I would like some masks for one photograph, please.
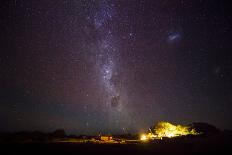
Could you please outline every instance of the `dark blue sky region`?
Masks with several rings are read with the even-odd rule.
[[[0,22],[1,33],[0,38],[1,45],[0,64],[0,130],[7,131],[33,130],[52,131],[58,128],[64,128],[68,133],[81,134],[112,133],[126,133],[143,131],[157,122],[162,120],[180,124],[189,124],[193,122],[206,122],[214,125],[222,129],[231,129],[232,95],[232,59],[231,28],[232,22],[230,10],[230,5],[223,1],[215,0],[210,1],[168,0],[94,0],[82,1],[76,0],[38,1],[11,0],[1,2],[0,9],[1,13]]]

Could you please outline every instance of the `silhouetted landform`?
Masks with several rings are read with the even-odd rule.
[[[192,126],[190,127],[196,130],[196,132],[206,135],[215,134],[221,133],[219,132],[221,131],[214,126],[210,124],[201,122],[197,122],[193,123],[189,126]]]
[[[191,127],[197,130],[200,134],[196,135],[192,135],[182,136],[170,138],[156,139],[151,141],[143,142],[139,140],[139,134],[135,134],[111,135],[116,142],[119,139],[125,141],[122,143],[96,143],[92,141],[92,139],[99,140],[99,136],[75,135],[67,135],[64,130],[60,129],[55,131],[51,133],[45,133],[37,131],[31,132],[3,133],[0,134],[0,151],[6,154],[43,154],[47,153],[52,154],[115,154],[131,154],[135,155],[140,154],[179,154],[189,154],[231,154],[232,134],[232,130],[227,130],[221,131],[212,125],[205,123],[192,123]]]
[[[0,143],[21,143],[42,142],[53,142],[58,140],[67,139],[85,139],[83,140],[94,139],[99,140],[99,136],[98,135],[94,136],[82,135],[67,135],[65,131],[62,129],[58,129],[51,133],[44,133],[39,131],[35,131],[31,132],[24,131],[13,133],[0,133]],[[190,135],[173,138],[171,139],[177,139],[183,137],[209,137],[219,135],[223,135],[230,136],[232,135],[232,131],[229,130],[221,131],[214,126],[210,124],[201,122],[196,122],[189,125],[190,127],[194,129],[200,134],[196,136],[194,135]],[[111,135],[115,140],[119,139],[126,140],[138,140],[139,138],[139,134],[124,134],[120,135]]]
[[[58,129],[51,133],[44,133],[39,131],[27,132],[29,131],[24,131],[13,133],[0,133],[0,143],[15,143],[20,142],[18,143],[41,142],[46,142],[59,138],[63,138],[68,137],[63,129]]]

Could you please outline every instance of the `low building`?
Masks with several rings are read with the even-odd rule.
[[[113,137],[111,136],[100,136],[100,140],[105,141],[109,141],[113,140]]]

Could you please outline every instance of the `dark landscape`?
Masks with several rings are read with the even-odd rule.
[[[189,138],[166,140],[161,140],[148,143],[132,144],[95,144],[87,143],[83,144],[75,143],[46,143],[42,142],[34,143],[21,143],[1,144],[1,152],[7,153],[40,154],[52,153],[57,154],[231,154],[231,134],[229,135],[219,135],[208,138],[204,137],[193,138],[193,139]]]
[[[57,130],[52,133],[44,133],[37,131],[31,132],[5,133],[1,133],[0,138],[1,151],[8,154],[12,153],[29,154],[44,154],[48,153],[55,154],[227,154],[232,153],[231,146],[232,131],[220,131],[211,125],[204,123],[195,123],[195,125],[198,124],[198,129],[205,132],[199,135],[191,135],[169,138],[157,139],[146,141],[145,142],[140,140],[138,135],[112,135],[113,139],[109,141],[102,140],[97,136],[84,136],[66,135],[63,129]]]
[[[52,155],[63,154],[67,155],[86,154],[96,155],[100,154],[153,155],[165,154],[174,155],[186,155],[223,154],[232,155],[232,8],[230,0],[0,0],[0,7],[0,155],[48,154]]]

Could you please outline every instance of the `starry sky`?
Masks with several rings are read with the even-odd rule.
[[[0,56],[0,131],[39,130],[49,132],[59,128],[65,129],[68,133],[81,134],[112,133],[135,133],[145,130],[156,122],[163,120],[181,124],[189,124],[193,122],[206,122],[214,125],[222,129],[232,129],[232,119],[231,115],[232,109],[232,45],[231,41],[232,31],[232,17],[230,12],[231,6],[222,0],[125,0],[58,0],[54,1],[42,0],[38,1],[22,0],[9,0],[0,2],[0,27],[1,31],[0,40],[1,47]]]

